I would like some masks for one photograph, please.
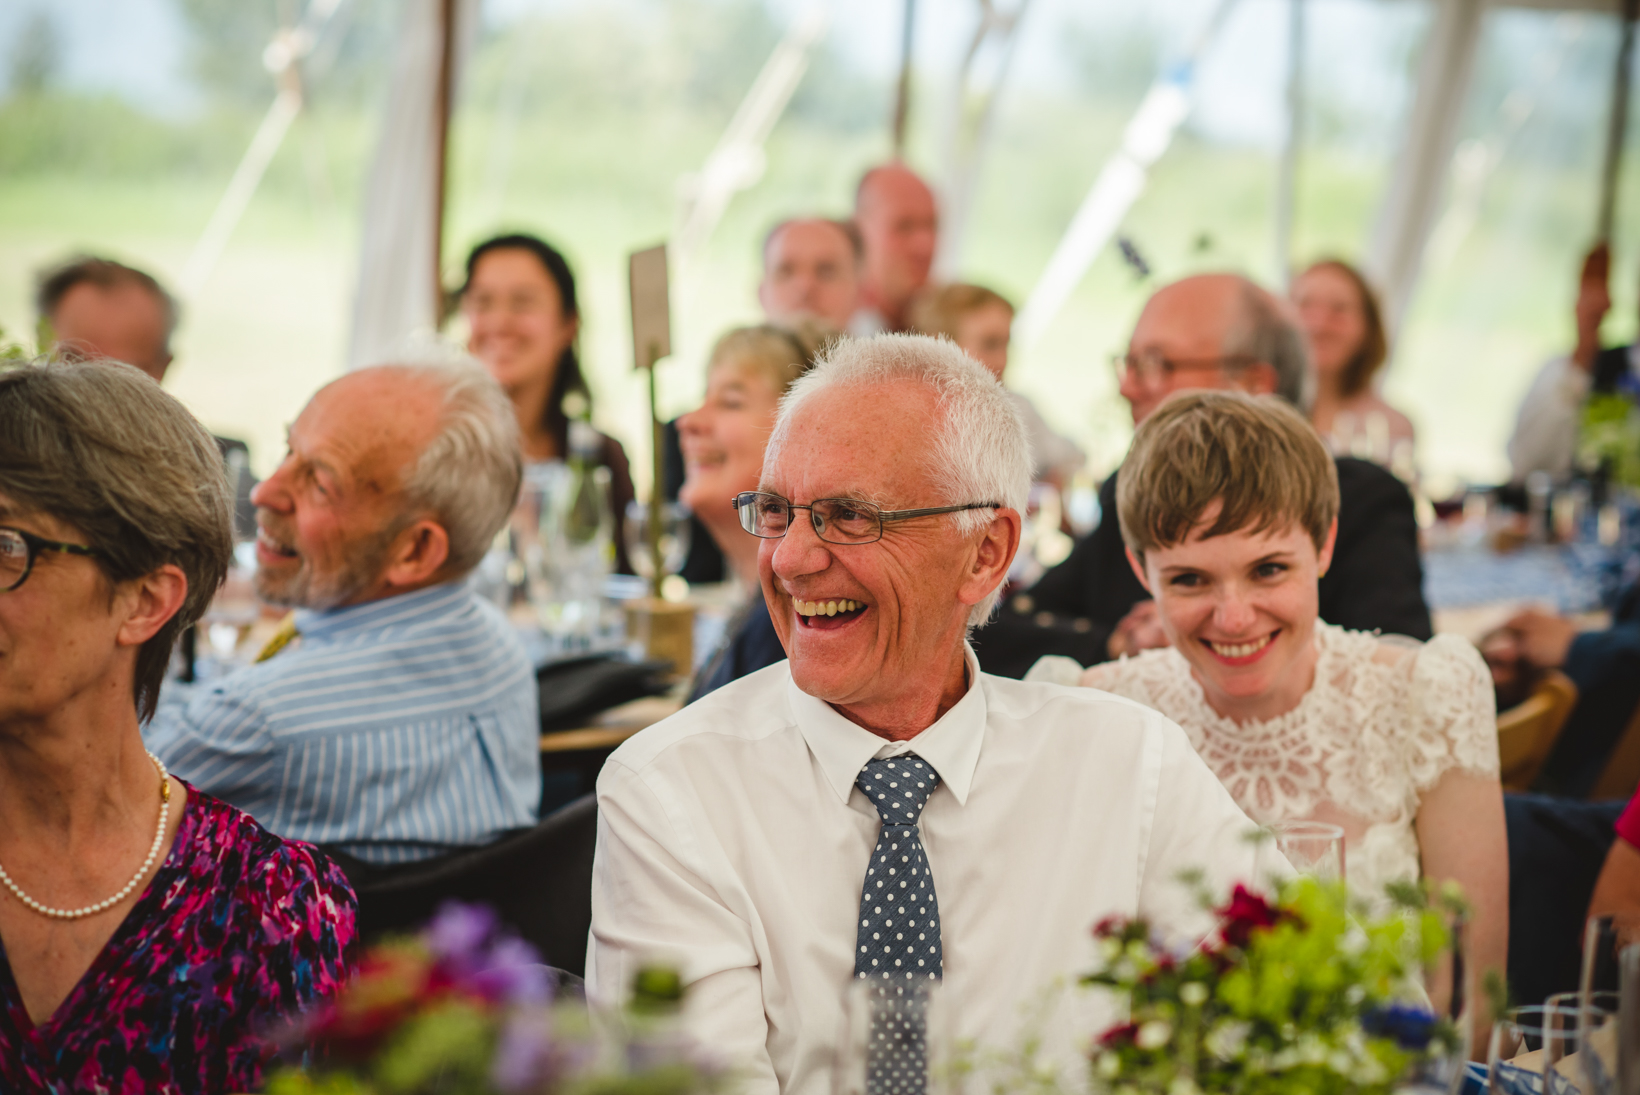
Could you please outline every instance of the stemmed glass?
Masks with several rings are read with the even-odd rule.
[[[691,512],[684,504],[675,502],[663,505],[660,538],[662,578],[678,573],[687,559],[691,541]],[[644,579],[654,579],[649,537],[649,506],[637,501],[628,503],[624,530],[628,556],[636,573]]]

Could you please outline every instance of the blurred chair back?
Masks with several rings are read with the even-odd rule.
[[[532,828],[519,830],[485,846],[397,867],[379,867],[332,849],[325,849],[348,876],[358,898],[358,930],[361,943],[367,946],[388,935],[410,933],[427,923],[442,902],[452,899],[491,906],[506,925],[537,948],[546,964],[582,977],[591,919],[591,882],[597,823],[596,799],[589,794],[557,811]]]
[[[1589,797],[1591,801],[1629,798],[1640,784],[1640,710],[1635,710]]]
[[[1549,670],[1540,680],[1529,697],[1521,703],[1498,714],[1497,722],[1501,780],[1505,789],[1511,791],[1527,791],[1550,752],[1577,700],[1577,686],[1558,670]]]

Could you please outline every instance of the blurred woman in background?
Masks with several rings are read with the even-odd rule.
[[[914,332],[948,338],[1002,381],[1008,362],[1014,308],[1008,300],[992,290],[978,285],[956,283],[931,288],[914,301],[910,315]],[[1025,425],[1033,460],[1033,480],[1049,482],[1062,492],[1072,476],[1085,464],[1085,455],[1075,443],[1054,432],[1026,396],[1009,391]]]
[[[492,238],[474,247],[466,261],[466,278],[456,295],[469,328],[467,348],[501,385],[513,403],[518,418],[526,464],[563,460],[570,458],[570,418],[591,419],[591,398],[576,353],[580,320],[574,275],[561,252],[532,235],[514,234]],[[635,497],[627,457],[619,442],[598,432],[591,452],[574,454],[610,469],[618,570],[629,573],[622,527],[627,505]]]
[[[1415,436],[1411,421],[1379,396],[1373,382],[1387,359],[1387,337],[1377,297],[1360,272],[1344,261],[1329,259],[1314,263],[1293,282],[1292,292],[1308,341],[1316,385],[1310,420],[1336,456],[1356,456],[1384,465],[1404,479],[1413,478]]]
[[[779,401],[793,382],[809,368],[826,335],[817,327],[806,327],[800,332],[768,325],[731,329],[715,344],[707,365],[707,388],[702,406],[678,419],[686,479],[679,494],[718,544],[745,599],[728,626],[724,642],[703,667],[691,691],[691,701],[736,679],[787,657],[770,620],[760,586],[758,559],[760,540],[745,531],[731,502],[735,495],[758,488],[765,449],[776,419]]]

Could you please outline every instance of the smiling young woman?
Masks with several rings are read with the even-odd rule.
[[[1130,563],[1151,595],[1171,646],[1095,667],[1083,674],[1081,683],[1138,700],[1175,720],[1245,812],[1259,823],[1311,819],[1340,825],[1345,833],[1348,885],[1356,894],[1382,909],[1386,884],[1426,877],[1459,882],[1476,909],[1469,951],[1473,969],[1502,968],[1507,936],[1507,860],[1491,683],[1482,657],[1466,640],[1445,634],[1427,643],[1338,628],[1317,620],[1317,580],[1332,562],[1338,501],[1335,466],[1312,427],[1282,400],[1227,392],[1191,392],[1172,397],[1139,427],[1118,487],[1118,511]]]

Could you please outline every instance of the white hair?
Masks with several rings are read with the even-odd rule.
[[[1025,513],[1030,489],[1032,464],[1025,430],[1012,400],[992,374],[948,340],[915,335],[888,334],[858,339],[841,339],[828,347],[812,369],[794,383],[783,400],[766,450],[765,467],[772,466],[787,437],[793,417],[810,398],[825,390],[908,380],[923,384],[937,395],[940,421],[927,424],[933,435],[928,464],[940,497],[925,505],[993,503]],[[960,534],[967,535],[989,525],[995,512],[979,509],[949,514]],[[968,627],[980,626],[988,619],[1001,593],[1004,580],[969,611]]]
[[[437,433],[406,472],[403,487],[407,508],[428,510],[435,514],[450,539],[447,567],[455,575],[465,574],[478,564],[515,508],[524,470],[520,434],[512,404],[497,382],[471,356],[447,350],[417,354],[422,360],[400,361],[376,367],[402,375],[407,383],[424,383],[442,395]]]

